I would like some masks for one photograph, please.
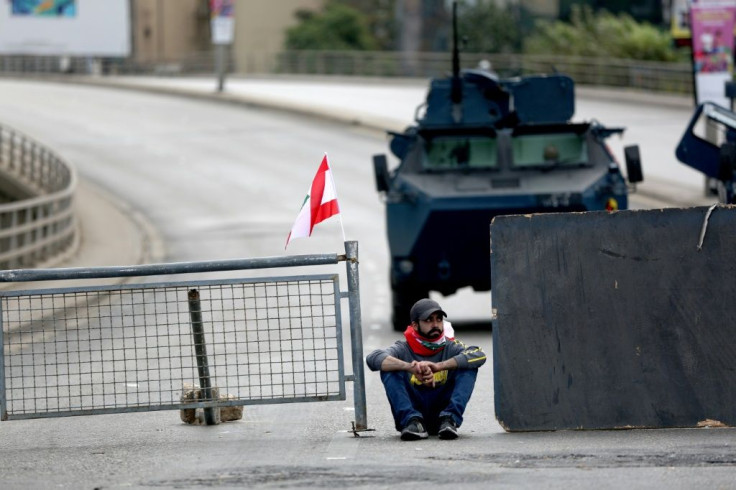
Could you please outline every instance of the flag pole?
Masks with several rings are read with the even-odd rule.
[[[340,208],[340,212],[338,214],[339,219],[343,238],[343,242],[347,242],[342,217],[342,211]],[[333,173],[332,168],[329,164],[329,159],[326,150],[324,154],[331,172]],[[336,186],[333,186],[334,193],[338,203],[340,202],[338,198],[337,193]],[[335,181],[334,176],[334,172],[333,175],[333,184]]]
[[[345,232],[342,219],[342,213],[340,213],[339,216],[340,223],[343,239],[344,242],[347,242]]]

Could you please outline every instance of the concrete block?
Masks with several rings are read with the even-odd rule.
[[[554,214],[496,217],[491,226],[491,269],[494,310],[493,351],[496,417],[506,431],[574,429],[652,428],[736,425],[736,325],[734,321],[736,293],[736,209],[730,205],[713,209],[701,208]]]

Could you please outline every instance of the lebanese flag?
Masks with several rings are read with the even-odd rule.
[[[285,249],[292,239],[310,236],[315,225],[331,217],[340,213],[334,181],[328,162],[326,153],[314,178],[309,191],[305,198],[301,209],[287,239]]]

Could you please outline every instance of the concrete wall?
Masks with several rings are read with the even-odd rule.
[[[299,9],[304,8],[318,10],[323,4],[325,0],[236,0],[235,19],[236,30],[233,48],[233,55],[235,63],[235,70],[240,73],[256,73],[268,70],[275,54],[283,48],[286,27],[296,24],[295,12]]]
[[[162,63],[182,60],[194,53],[212,50],[208,0],[131,0],[133,56],[136,61]],[[285,29],[296,23],[295,11],[304,8],[318,10],[325,0],[235,0],[235,29],[234,42],[231,48],[236,72],[243,73],[263,72],[270,67],[275,54],[283,48]]]
[[[210,51],[212,47],[210,35],[208,0],[131,0],[133,54],[134,60],[165,63],[182,60],[197,52]],[[275,54],[283,48],[286,29],[296,23],[295,12],[300,9],[320,10],[326,0],[235,0],[235,34],[231,52],[237,73],[260,73],[272,71]],[[556,17],[559,7],[559,0],[498,0],[502,2],[519,3],[538,15]]]
[[[206,0],[132,0],[131,4],[133,51],[133,57],[138,61],[151,61],[162,62],[180,60],[196,52],[210,49],[209,34],[209,19]]]

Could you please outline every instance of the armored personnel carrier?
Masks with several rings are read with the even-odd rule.
[[[431,81],[425,104],[418,109],[415,123],[401,133],[390,133],[390,150],[401,162],[391,171],[385,155],[375,155],[373,159],[377,191],[385,196],[387,230],[391,259],[392,320],[395,330],[403,330],[409,322],[409,310],[412,304],[433,290],[447,296],[468,285],[477,291],[490,291],[490,244],[489,229],[492,218],[497,215],[627,209],[628,205],[628,185],[615,158],[605,143],[607,137],[624,132],[624,128],[607,128],[597,122],[570,122],[574,112],[574,82],[569,76],[557,74],[501,79],[486,71],[460,69],[455,15],[453,11],[453,67],[451,76]],[[638,146],[625,147],[628,181],[632,184],[643,180]]]
[[[679,161],[703,173],[705,177],[715,183],[719,202],[726,204],[736,204],[736,112],[707,101],[697,106],[677,147],[675,154]],[[736,83],[732,89],[736,97]]]

